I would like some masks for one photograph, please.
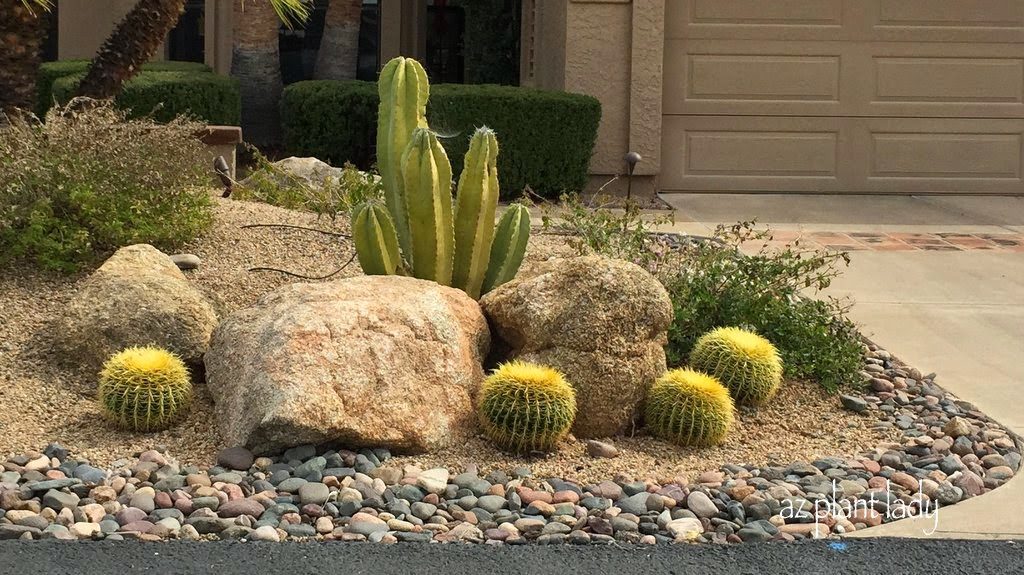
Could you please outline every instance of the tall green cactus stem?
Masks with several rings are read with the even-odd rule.
[[[366,275],[394,275],[398,270],[401,262],[398,241],[394,224],[386,209],[377,203],[370,202],[358,206],[354,213],[352,228],[353,240],[360,265]]]
[[[514,278],[522,263],[525,253],[530,233],[530,216],[528,208],[521,204],[511,204],[503,214],[497,226],[490,253],[489,264],[482,288],[482,293],[486,293]]]
[[[429,85],[426,73],[423,68],[416,60],[397,57],[387,63],[380,74],[378,85],[380,100],[378,116],[377,150],[378,168],[382,178],[386,204],[391,214],[401,250],[408,260],[413,252],[409,220],[405,198],[403,194],[402,159],[415,129],[427,127],[426,106],[429,95]]]
[[[461,289],[475,299],[479,298],[488,266],[495,227],[494,223],[499,194],[497,168],[498,142],[494,132],[487,127],[477,129],[471,140],[459,181],[454,214],[455,238],[455,254],[453,274],[453,286]]]
[[[451,285],[454,253],[454,236],[451,189],[452,181],[452,169],[446,153],[433,132],[425,128],[416,128],[402,161],[403,186],[409,219],[411,248],[412,275],[417,278],[431,280],[446,286]]]

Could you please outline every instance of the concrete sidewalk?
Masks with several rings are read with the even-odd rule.
[[[899,358],[925,372],[936,371],[938,383],[961,398],[975,403],[981,410],[1020,435],[1024,435],[1024,279],[1024,252],[997,250],[956,251],[853,251],[851,265],[830,291],[836,296],[850,295],[856,303],[850,315],[872,339]],[[1019,234],[1024,232],[1024,198],[967,197],[787,196],[675,194],[662,197],[677,209],[677,230],[702,234],[716,225],[755,218],[775,229],[812,233],[829,231],[942,234]],[[1024,477],[1019,476],[993,492],[940,511],[938,531],[931,537],[962,538],[1024,538]],[[905,520],[864,531],[863,536],[924,537],[934,524],[930,520]]]

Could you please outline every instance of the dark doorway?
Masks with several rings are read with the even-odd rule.
[[[187,0],[184,11],[177,25],[168,35],[168,59],[176,61],[204,62],[205,54],[205,0]]]
[[[465,11],[461,6],[457,6],[448,0],[428,0],[426,19],[426,52],[424,66],[432,83],[462,83],[464,79],[464,65],[463,50],[465,31]]]

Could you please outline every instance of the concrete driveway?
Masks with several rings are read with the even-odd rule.
[[[1024,436],[1024,304],[1024,198],[984,197],[929,197],[678,194],[662,196],[677,209],[677,228],[697,234],[719,224],[755,218],[777,230],[803,236],[820,244],[838,241],[853,241],[850,269],[833,284],[832,295],[853,297],[855,304],[850,315],[870,338],[901,359],[925,372],[937,372],[937,382],[1017,433]],[[1024,539],[1024,478],[1018,477],[993,492],[940,511],[939,529],[932,537]],[[904,520],[859,533],[864,536],[892,536],[923,537],[933,520]],[[885,238],[872,245],[859,241],[877,234]],[[907,248],[876,250],[880,245],[895,246],[898,242]]]

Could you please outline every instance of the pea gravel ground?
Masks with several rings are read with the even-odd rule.
[[[476,545],[275,544],[220,542],[198,545],[190,542],[144,543],[83,542],[75,544],[57,541],[24,542],[0,541],[0,575],[31,573],[39,575],[80,575],[122,573],[159,573],[163,575],[250,575],[254,573],[285,573],[299,575],[341,572],[354,575],[373,574],[444,573],[448,575],[509,574],[591,574],[642,575],[720,573],[738,575],[772,574],[833,575],[877,575],[881,574],[930,575],[941,573],[1000,575],[1021,573],[1024,547],[1014,542],[877,539],[842,542],[818,541],[787,545],[766,543],[731,546],[692,545],[567,547],[563,546],[495,547]]]
[[[113,429],[102,420],[94,400],[96,379],[53,370],[46,343],[46,327],[60,312],[86,274],[69,277],[48,275],[20,265],[4,271],[0,280],[0,454],[39,451],[50,441],[59,441],[79,456],[102,466],[151,448],[164,448],[184,464],[209,465],[222,445],[216,433],[211,402],[204,386],[198,384],[196,401],[187,418],[167,431],[153,434],[135,434]],[[536,476],[552,475],[583,482],[617,477],[672,479],[717,469],[722,463],[783,463],[820,456],[849,456],[884,444],[894,436],[871,429],[874,420],[841,410],[838,400],[813,385],[790,382],[768,408],[740,414],[738,425],[725,444],[714,449],[686,450],[641,434],[612,440],[622,453],[616,459],[589,458],[582,442],[568,441],[559,452],[540,458],[509,457],[479,438],[443,452],[395,459],[394,465],[413,463],[426,468],[443,465],[458,471],[473,462],[483,471],[529,465]],[[276,272],[247,270],[257,267],[275,267],[313,276],[329,275],[353,256],[350,241],[336,236],[288,228],[242,228],[250,224],[283,224],[313,227],[342,234],[348,232],[347,220],[318,219],[315,215],[260,204],[217,199],[215,226],[200,239],[180,250],[201,256],[201,269],[185,273],[227,313],[250,305],[264,294],[284,284],[302,280]],[[531,242],[526,265],[557,255],[572,255],[563,237],[538,235]],[[333,278],[361,274],[355,262]]]

